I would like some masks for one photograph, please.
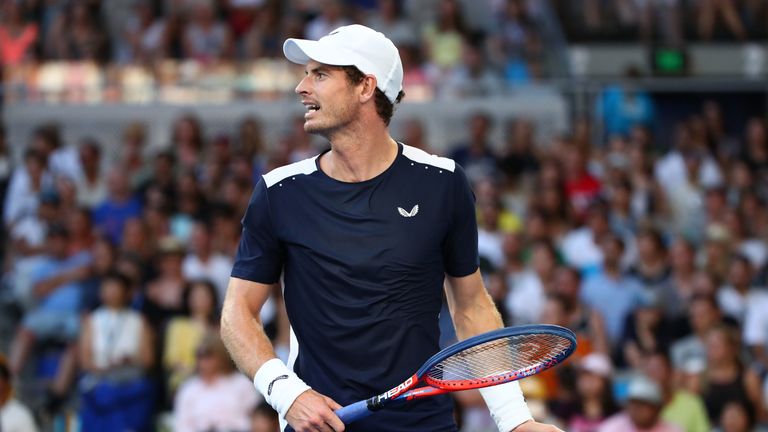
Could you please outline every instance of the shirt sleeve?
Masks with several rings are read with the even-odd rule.
[[[256,186],[242,221],[242,234],[231,276],[256,282],[267,284],[277,283],[283,266],[283,256],[281,244],[276,234],[271,216],[267,187],[262,178]]]
[[[761,298],[754,301],[750,302],[746,312],[743,334],[743,338],[746,345],[751,346],[763,346],[768,344],[768,315],[765,313],[768,306],[768,298]]]
[[[454,277],[461,277],[469,275],[475,272],[479,266],[478,241],[478,232],[475,209],[475,197],[468,180],[461,166],[456,164],[453,179],[451,222],[443,248],[443,255],[447,274]]]

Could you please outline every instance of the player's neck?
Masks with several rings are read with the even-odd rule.
[[[331,139],[331,151],[325,154],[320,161],[320,166],[325,174],[337,180],[347,182],[360,182],[368,180],[377,176],[386,170],[393,162],[397,156],[398,152],[397,144],[389,134],[385,127],[372,133],[368,132],[338,134]]]

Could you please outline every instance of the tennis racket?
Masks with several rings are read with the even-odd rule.
[[[576,337],[571,330],[556,325],[527,325],[499,329],[475,336],[445,348],[427,360],[417,372],[399,385],[379,395],[347,405],[334,412],[346,425],[374,413],[393,401],[408,401],[450,392],[494,386],[524,378],[546,370],[564,361],[576,349]],[[415,389],[420,382],[426,385]]]

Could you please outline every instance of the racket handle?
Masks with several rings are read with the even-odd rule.
[[[358,402],[348,405],[339,409],[335,413],[341,420],[345,424],[349,424],[353,422],[362,418],[366,417],[373,413],[368,408],[366,399]]]

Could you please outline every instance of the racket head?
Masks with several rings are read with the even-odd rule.
[[[576,336],[571,330],[559,326],[542,324],[510,327],[499,329],[470,338],[448,347],[431,357],[419,370],[416,374],[422,381],[434,387],[451,391],[487,387],[521,379],[541,372],[562,362],[573,353],[576,347]]]

